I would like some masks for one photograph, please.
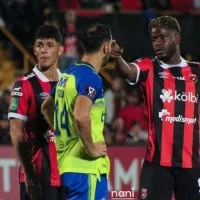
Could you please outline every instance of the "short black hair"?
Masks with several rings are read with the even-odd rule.
[[[39,39],[55,39],[55,41],[61,44],[62,44],[62,35],[60,31],[55,27],[51,25],[40,25],[42,26],[38,27],[35,33],[34,38],[34,44],[36,40]]]
[[[162,16],[158,17],[152,20],[151,21],[149,24],[148,29],[151,34],[152,29],[157,27],[161,27],[177,31],[177,32],[180,36],[181,32],[181,30],[180,25],[177,19],[173,17],[169,16]]]
[[[99,50],[103,42],[107,41],[111,39],[111,30],[107,25],[99,24],[100,23],[96,23],[91,25],[85,30],[84,30],[81,36],[81,42],[85,52],[88,53],[93,53]]]

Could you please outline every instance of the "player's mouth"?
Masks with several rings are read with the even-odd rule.
[[[48,60],[50,58],[48,57],[41,57],[40,60],[44,62]]]
[[[157,49],[155,50],[157,55],[157,56],[162,55],[165,53],[164,49]]]

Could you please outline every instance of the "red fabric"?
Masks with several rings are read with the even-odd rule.
[[[174,9],[185,12],[185,11],[189,11],[191,10],[193,5],[192,0],[170,0],[171,7]]]
[[[131,122],[135,120],[139,122],[144,130],[147,130],[148,122],[146,119],[145,113],[146,111],[145,107],[137,106],[130,106],[123,108],[120,110],[119,117],[123,119],[125,124],[125,127],[128,131],[131,127]]]
[[[9,113],[12,113],[12,118],[23,119],[27,118],[26,123],[26,127],[24,131],[24,136],[27,142],[31,143],[32,150],[31,159],[35,170],[38,175],[41,176],[44,184],[55,186],[60,186],[60,180],[57,161],[55,144],[53,139],[54,133],[52,129],[44,118],[40,111],[41,105],[44,99],[46,94],[50,91],[51,87],[50,82],[42,82],[33,71],[26,76],[20,78],[16,82],[14,86],[11,94],[12,98],[14,97],[19,102],[15,109],[12,108],[12,102],[11,104]],[[20,168],[19,178],[20,182],[24,182],[24,169]],[[36,78],[37,85],[32,85],[30,80],[28,80],[32,78]],[[35,101],[37,97],[37,102]]]
[[[77,0],[58,0],[58,8],[62,10],[67,9],[74,9],[79,8],[79,1]]]
[[[128,10],[138,10],[142,9],[142,4],[140,0],[133,0],[135,1],[131,0],[121,0],[121,4],[123,9]]]

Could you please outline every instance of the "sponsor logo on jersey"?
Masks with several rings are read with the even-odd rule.
[[[14,88],[11,94],[11,96],[23,96],[23,93],[21,91],[21,87],[19,87],[21,86]]]
[[[16,111],[18,109],[19,103],[19,98],[17,97],[12,97],[10,105],[10,110],[12,111]]]
[[[162,109],[160,113],[159,111],[159,117],[161,120],[162,121],[166,121],[170,123],[177,122],[191,124],[195,124],[197,120],[196,118],[187,118],[181,115],[175,116],[171,116],[171,115],[170,111],[169,113],[167,109]]]
[[[94,98],[96,94],[96,89],[90,86],[88,86],[85,91],[86,91],[86,93],[89,97]]]
[[[161,93],[160,97],[163,102],[167,102],[169,103],[173,100],[177,101],[181,101],[186,102],[186,101],[194,103],[197,103],[198,101],[198,93],[196,96],[191,92],[185,93],[187,92],[179,93],[178,93],[176,89],[173,96],[172,91],[173,90],[168,89],[170,90],[163,89],[162,91],[162,95]]]

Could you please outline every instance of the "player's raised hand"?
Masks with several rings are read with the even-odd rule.
[[[90,152],[89,153],[91,157],[96,158],[104,156],[108,155],[107,154],[107,150],[105,142],[96,142],[98,143],[94,143],[94,150],[93,150]]]
[[[110,57],[115,58],[117,58],[121,56],[123,52],[123,49],[119,46],[115,40],[113,40],[111,48]]]
[[[34,177],[34,179],[32,176],[32,178],[28,176],[26,176],[25,180],[26,192],[30,200],[40,200],[41,198],[41,187],[40,183],[38,179],[38,177]]]

